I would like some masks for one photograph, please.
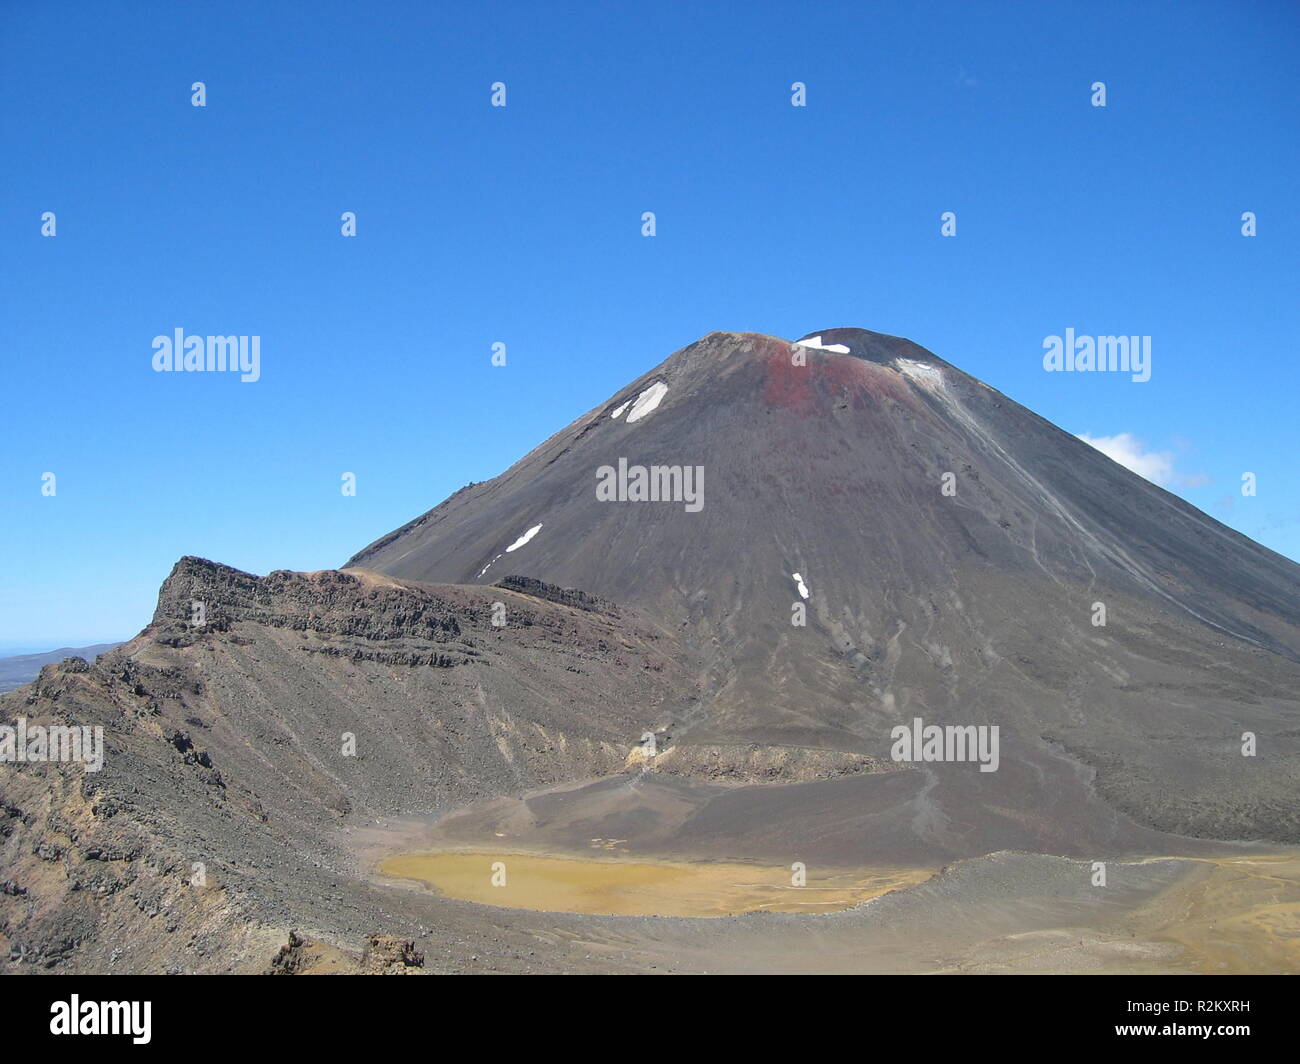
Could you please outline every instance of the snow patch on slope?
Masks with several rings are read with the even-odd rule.
[[[507,553],[512,552],[524,546],[531,540],[543,526],[540,523],[530,528],[506,548],[505,552],[495,555],[483,568],[478,575],[480,579],[493,564]]]
[[[809,348],[828,351],[834,353],[845,354],[849,354],[850,350],[848,346],[841,344],[826,345],[822,343],[822,337],[820,334],[816,336],[794,342],[798,346],[803,346]]]
[[[792,578],[796,583],[798,592],[803,599],[807,600],[809,597],[809,592],[803,579],[800,573],[796,572],[791,574]]]
[[[506,548],[506,552],[512,552],[522,547],[532,540],[537,533],[543,526],[539,523],[529,529],[511,544]]]
[[[620,417],[630,404],[633,401],[629,399],[612,411],[609,417],[616,419]]]
[[[943,387],[943,376],[939,369],[926,363],[913,360],[901,358],[894,360],[895,367],[906,376],[919,384],[932,388]]]
[[[667,385],[662,382],[656,381],[640,393],[627,416],[627,422],[632,423],[647,415],[657,408],[667,391]]]

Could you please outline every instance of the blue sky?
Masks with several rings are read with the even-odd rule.
[[[1274,550],[1300,559],[1300,504],[1296,486],[1300,237],[1300,6],[1291,3],[875,4],[59,4],[18,0],[0,18],[0,295],[7,404],[0,468],[0,649],[12,652],[132,636],[149,620],[160,582],[180,555],[197,554],[256,572],[330,567],[472,480],[485,480],[676,349],[717,328],[789,336],[847,324],[910,337],[1073,433],[1132,437],[1135,448],[1162,456],[1172,491]],[[261,336],[261,379],[152,372],[152,338],[175,330]],[[1151,335],[1152,379],[1043,372],[1042,339],[1065,331]],[[957,236],[940,237],[940,212],[957,213]],[[358,236],[340,236],[341,212],[356,211]],[[1242,471],[1258,475],[1257,497],[1239,494]],[[1107,83],[1107,107],[1090,106],[1092,82]],[[1241,236],[1242,211],[1257,213],[1258,236]],[[807,83],[807,107],[791,107],[792,82]],[[507,107],[489,106],[494,81],[507,84]],[[641,236],[641,212],[656,212],[657,236]],[[207,107],[191,107],[192,82],[206,83]],[[507,366],[490,366],[491,344],[507,344]],[[357,474],[356,497],[340,494],[342,472]],[[56,213],[57,237],[40,235],[44,211]],[[57,496],[41,496],[42,473],[57,474]]]

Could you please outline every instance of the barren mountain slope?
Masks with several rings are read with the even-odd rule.
[[[626,602],[679,631],[702,671],[700,710],[675,724],[676,741],[784,743],[888,755],[890,727],[918,716],[928,723],[1000,725],[1008,761],[999,772],[972,777],[970,766],[933,765],[926,799],[940,820],[998,807],[1033,813],[1052,807],[1080,773],[1099,772],[1098,786],[1114,805],[1161,829],[1220,837],[1300,838],[1294,807],[1300,753],[1300,567],[1241,536],[916,345],[862,329],[816,333],[804,346],[757,334],[714,333],[678,352],[487,483],[473,485],[358,554],[350,563],[405,578],[470,584],[493,579],[500,566]],[[616,467],[626,465],[703,467],[702,504],[600,500],[601,467]],[[1242,735],[1258,736],[1259,756],[1241,756]],[[807,627],[791,622],[806,590]],[[980,834],[978,822],[952,831]]]

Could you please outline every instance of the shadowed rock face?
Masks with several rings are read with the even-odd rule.
[[[705,698],[673,731],[676,741],[790,744],[888,755],[890,727],[919,715],[928,723],[999,724],[1009,765],[983,776],[964,765],[926,767],[925,833],[974,848],[1000,835],[988,809],[1038,821],[1092,771],[1111,804],[1162,830],[1221,837],[1300,838],[1289,790],[1299,768],[1300,567],[1239,535],[909,341],[854,328],[814,332],[815,349],[756,334],[714,333],[690,345],[557,434],[496,479],[468,487],[347,563],[414,580],[472,584],[494,580],[498,566],[630,604],[676,629],[698,670]],[[697,513],[669,502],[599,501],[598,469],[628,465],[703,466],[704,506]],[[1108,818],[1081,796],[1045,819],[1074,833]],[[792,626],[792,606],[802,600],[794,572],[809,590],[807,627]],[[1239,753],[1243,731],[1255,732],[1269,753],[1253,760]],[[638,399],[656,384],[667,385],[657,405],[633,421]],[[1065,846],[1048,824],[1036,844]],[[523,532],[541,524],[531,541],[505,554]],[[1104,628],[1092,624],[1098,602],[1108,611]],[[940,490],[948,473],[956,495]]]
[[[184,557],[162,587],[154,620],[137,638],[104,655],[46,666],[36,682],[0,697],[0,720],[104,727],[105,767],[0,763],[0,956],[10,970],[163,971],[287,970],[411,970],[419,952],[428,971],[530,970],[540,948],[556,971],[638,967],[645,950],[699,942],[692,924],[653,920],[653,948],[628,924],[599,925],[627,944],[627,960],[591,960],[585,918],[484,910],[375,883],[368,874],[382,820],[443,815],[441,841],[461,846],[502,839],[560,852],[617,839],[627,852],[842,867],[879,863],[922,868],[1008,849],[1077,858],[1211,852],[1207,839],[1300,841],[1293,800],[1300,767],[1300,567],[1243,538],[905,339],[832,328],[807,348],[761,334],[714,333],[686,348],[547,441],[494,481],[472,486],[358,554],[342,571],[256,575]],[[912,721],[999,726],[1002,750],[996,773],[968,763],[893,764],[890,728]],[[598,469],[628,465],[703,467],[703,504],[597,500]],[[1019,856],[1038,870],[1017,897],[1061,896],[1051,875],[1076,876],[1075,866]],[[754,947],[753,924],[722,922],[712,933],[740,958]],[[993,876],[994,921],[1000,928],[1020,906]],[[939,887],[897,904],[923,925]],[[1165,889],[1157,868],[1131,866],[1144,894]],[[1007,861],[983,858],[966,876],[986,879]],[[313,928],[311,946],[283,946],[291,928]],[[634,747],[649,730],[662,753],[649,761]],[[1245,731],[1257,735],[1258,757],[1240,756]],[[871,920],[845,913],[845,927],[864,929]]]

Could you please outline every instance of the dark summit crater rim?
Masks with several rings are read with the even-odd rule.
[[[900,358],[942,366],[948,365],[944,361],[909,339],[855,327],[840,327],[812,331],[800,337],[796,343],[819,337],[822,346],[843,346],[848,348],[847,357],[882,365],[889,365]]]

